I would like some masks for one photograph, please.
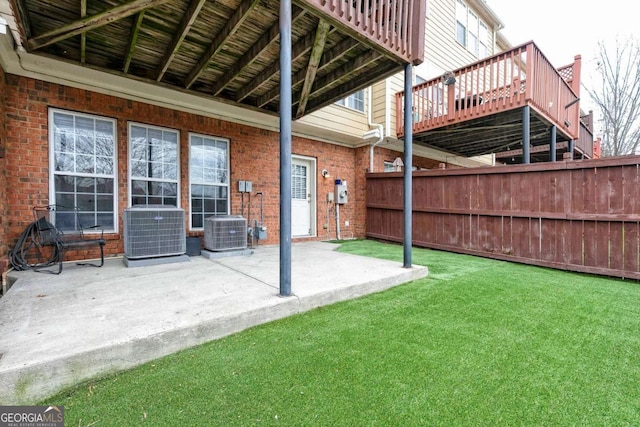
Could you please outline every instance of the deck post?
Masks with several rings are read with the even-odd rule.
[[[403,194],[403,268],[411,268],[412,264],[412,168],[413,114],[407,112],[412,112],[412,96],[404,96],[404,127],[405,131],[404,138],[404,169]],[[405,94],[412,94],[412,63],[406,63],[404,73],[404,88]]]
[[[553,125],[550,130],[550,162],[555,162],[556,160],[556,146],[557,126]]]
[[[567,151],[570,155],[570,159],[573,160],[573,156],[575,145],[575,140],[570,140],[568,146],[568,151]]]
[[[292,4],[290,0],[280,0],[279,30],[280,34],[280,158],[280,273],[279,291],[280,296],[291,296],[291,241],[292,231],[291,227],[292,207],[291,181],[292,153],[292,98],[291,83],[292,79],[291,46]]]
[[[522,163],[527,164],[531,163],[531,156],[529,148],[529,144],[531,143],[531,127],[530,123],[531,117],[531,108],[526,104],[522,110]]]

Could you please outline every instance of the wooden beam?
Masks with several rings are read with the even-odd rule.
[[[353,78],[327,91],[322,93],[322,96],[318,96],[308,102],[306,110],[308,114],[323,107],[334,103],[345,96],[345,94],[354,92],[364,88],[371,84],[371,76],[368,72],[355,78]],[[383,79],[397,73],[399,69],[402,65],[394,62],[387,62],[380,65],[376,70],[377,78]],[[321,88],[320,83],[316,87]]]
[[[272,43],[279,38],[280,33],[279,28],[279,21],[277,20],[266,33],[261,36],[242,56],[216,83],[213,87],[212,94],[216,97],[224,88],[228,84],[245,68],[254,62],[255,59]],[[292,4],[292,25],[298,19],[305,15],[304,10]]]
[[[200,12],[206,1],[207,0],[192,0],[187,11],[186,12],[172,41],[172,43],[166,51],[164,56],[158,69],[156,80],[161,81],[170,64],[174,60],[175,55],[191,28],[195,20]]]
[[[146,9],[158,6],[170,0],[132,0],[130,2],[117,6],[94,15],[77,20],[71,23],[31,38],[27,42],[28,50],[35,50],[80,34],[109,24],[140,12]]]
[[[373,50],[368,51],[368,52],[345,64],[341,67],[322,77],[317,83],[316,87],[323,88],[333,82],[345,76],[359,71],[363,68],[366,67],[383,56],[382,54]],[[369,78],[368,74],[366,77]]]
[[[235,101],[240,102],[276,75],[279,71],[279,60],[275,59],[271,64],[250,82],[238,91]],[[299,40],[292,48],[292,63],[308,52],[313,47],[313,34],[308,34]],[[331,34],[337,29],[333,26],[329,33]]]
[[[141,11],[137,16],[134,23],[133,27],[131,31],[129,43],[127,51],[125,58],[123,69],[124,73],[128,73],[129,66],[136,46],[139,33],[144,17],[145,12]]]
[[[226,40],[236,32],[248,17],[250,12],[259,2],[259,0],[244,0],[233,14],[219,33],[215,37],[212,43],[189,74],[185,82],[185,87],[188,89],[198,78],[205,70],[213,58],[222,48]]]
[[[81,43],[80,52],[81,60],[81,64],[85,64],[86,54],[86,33],[82,33],[81,36]],[[84,18],[86,15],[86,0],[81,0],[81,18]]]
[[[320,60],[324,51],[325,46],[329,30],[331,26],[326,21],[320,20],[316,32],[314,43],[306,70],[303,86],[299,97],[298,110],[295,117],[299,117],[303,115],[306,107],[313,83],[314,83]]]
[[[345,55],[353,48],[358,45],[358,41],[352,38],[348,38],[332,48],[323,55],[317,70],[320,71]],[[257,105],[261,107],[271,102],[271,101],[279,96],[279,86],[262,95],[259,99]],[[295,74],[292,79],[292,87],[296,88],[299,84],[303,82],[306,77],[306,69],[302,69]]]
[[[517,156],[521,156],[524,150],[521,149],[512,150],[495,153],[496,158],[504,158]],[[534,146],[530,148],[530,153],[532,154],[546,152],[550,151],[550,144],[546,144],[544,145]],[[563,141],[565,142],[560,142],[556,143],[556,150],[561,149],[566,149],[568,146],[568,141]]]

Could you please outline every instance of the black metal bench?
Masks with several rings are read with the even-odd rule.
[[[62,272],[65,253],[69,250],[75,250],[85,248],[100,248],[100,262],[78,262],[77,265],[87,265],[101,268],[104,264],[104,246],[106,242],[104,238],[104,230],[99,224],[88,227],[83,226],[77,207],[70,208],[59,205],[33,206],[34,218],[32,244],[39,258],[36,263],[31,264],[31,268],[36,271],[58,274]],[[57,266],[57,270],[50,267]],[[64,227],[55,224],[64,224]]]

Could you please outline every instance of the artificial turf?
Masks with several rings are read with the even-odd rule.
[[[308,426],[491,426],[640,425],[640,283],[566,272],[449,253],[413,248],[413,264],[429,265],[429,277],[369,296],[337,304],[250,329],[101,380],[91,381],[41,402],[65,406],[66,425],[127,426],[244,426],[267,425]],[[345,252],[402,261],[402,246],[371,241],[348,241],[339,249]]]

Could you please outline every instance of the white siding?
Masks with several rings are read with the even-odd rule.
[[[301,123],[322,128],[331,127],[332,130],[353,137],[362,138],[363,133],[369,130],[367,122],[367,114],[366,110],[368,103],[367,92],[365,89],[365,111],[361,112],[350,108],[334,104],[323,108],[308,115],[298,120]]]

